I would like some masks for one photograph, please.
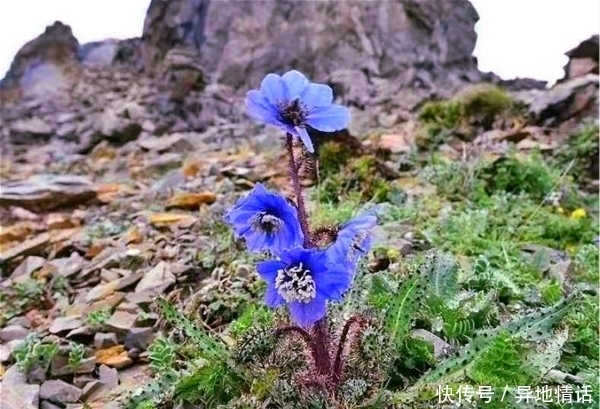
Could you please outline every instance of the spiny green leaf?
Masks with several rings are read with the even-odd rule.
[[[562,353],[562,349],[568,338],[568,326],[555,332],[553,337],[546,341],[536,344],[534,349],[528,354],[525,360],[526,362],[526,366],[532,369],[536,375],[536,382],[538,382],[552,369],[559,363]]]
[[[552,329],[565,315],[574,297],[573,296],[562,300],[557,305],[527,315],[516,320],[492,329],[479,330],[468,344],[451,356],[439,364],[423,377],[414,385],[405,392],[395,395],[394,400],[400,403],[417,396],[422,390],[433,387],[436,382],[446,384],[463,380],[476,363],[481,363],[480,359],[491,349],[501,333],[511,335],[512,339],[519,338],[525,341],[536,342],[541,342],[553,335]]]
[[[386,315],[386,327],[388,328],[390,336],[394,343],[399,346],[408,334],[412,326],[414,314],[417,305],[421,298],[420,292],[422,291],[420,276],[413,275],[401,284],[393,298],[389,309]]]
[[[454,258],[446,254],[434,253],[427,256],[425,262],[420,269],[426,278],[428,283],[428,292],[432,295],[443,300],[450,300],[455,297],[458,291],[458,277],[459,267]]]

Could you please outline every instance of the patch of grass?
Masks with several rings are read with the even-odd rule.
[[[576,179],[598,178],[598,157],[600,154],[599,142],[600,138],[599,127],[597,123],[591,122],[586,122],[581,125],[579,130],[571,135],[567,140],[565,145],[560,148],[554,160],[557,166],[563,167],[567,166],[573,162],[572,169],[572,173]]]
[[[470,140],[475,134],[475,130],[489,130],[497,119],[509,112],[514,106],[512,98],[506,90],[491,84],[478,84],[466,88],[449,100],[434,101],[428,102],[421,108],[418,117],[425,133],[419,140],[419,146],[423,148],[434,148],[438,146],[452,134],[460,130],[461,134],[467,133],[466,137]]]

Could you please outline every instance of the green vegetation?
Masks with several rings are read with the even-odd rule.
[[[196,300],[204,308],[198,309],[193,299],[184,307],[161,300],[156,305],[169,330],[149,348],[149,363],[156,375],[153,383],[131,395],[129,408],[173,407],[180,402],[210,408],[340,408],[439,407],[439,387],[470,390],[486,387],[494,394],[488,404],[478,395],[472,400],[484,408],[526,407],[515,398],[520,385],[535,388],[571,386],[574,399],[586,384],[592,401],[561,406],[555,401],[540,404],[539,408],[590,408],[598,404],[599,343],[598,260],[598,200],[579,188],[587,176],[588,162],[579,164],[578,159],[597,150],[597,127],[586,125],[555,158],[547,158],[538,153],[523,156],[511,151],[499,159],[467,158],[463,161],[447,160],[435,153],[427,154],[415,172],[422,189],[414,191],[400,189],[401,184],[376,174],[374,157],[355,157],[335,143],[325,143],[320,152],[320,183],[309,192],[314,227],[330,226],[345,221],[366,206],[380,203],[381,216],[375,255],[362,265],[344,305],[330,305],[331,326],[338,335],[352,313],[364,317],[349,354],[341,389],[334,397],[303,388],[311,375],[306,362],[306,346],[297,338],[277,334],[272,329],[286,323],[286,313],[267,309],[261,301],[264,287],[247,267],[253,260],[218,221],[214,226],[214,249],[197,257],[213,285]],[[421,119],[436,138],[466,124],[473,129],[485,129],[507,112],[516,109],[504,91],[494,87],[467,90],[450,101],[427,104],[421,112]],[[412,251],[400,250],[398,238],[411,239]]]
[[[449,100],[433,101],[425,103],[419,113],[419,119],[423,127],[424,132],[420,135],[419,142],[420,147],[435,147],[441,144],[450,134],[459,134],[469,141],[475,137],[477,131],[483,131],[491,129],[495,121],[518,109],[508,92],[494,85],[488,84],[478,84],[465,89]]]
[[[29,334],[15,349],[13,353],[16,363],[21,372],[28,374],[37,368],[41,369],[43,373],[47,372],[54,357],[58,352],[60,346],[56,343],[45,343],[40,340],[36,334]]]

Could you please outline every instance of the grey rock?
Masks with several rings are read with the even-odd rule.
[[[10,409],[14,408],[25,409],[34,409],[39,407],[39,403],[40,385],[31,385],[26,383],[14,384],[12,385],[4,381],[0,383],[0,396],[2,399],[0,402],[2,409]]]
[[[80,328],[83,324],[81,320],[77,318],[65,317],[60,317],[55,319],[49,329],[49,333],[56,334],[72,330],[78,328]]]
[[[118,333],[125,333],[131,329],[134,325],[137,319],[137,314],[133,314],[125,311],[116,310],[112,315],[106,323],[106,327]]]
[[[11,125],[11,137],[15,140],[24,140],[37,138],[41,138],[46,140],[50,138],[54,130],[50,124],[39,118],[34,117],[32,118],[19,120]]]
[[[40,390],[40,398],[55,403],[64,404],[77,402],[80,398],[82,393],[81,389],[78,388],[61,380],[48,380],[41,385]]]
[[[191,151],[194,149],[194,145],[187,139],[187,135],[178,133],[172,135],[157,137],[152,137],[138,142],[141,147],[150,151],[183,153]]]
[[[96,359],[94,356],[83,359],[77,367],[73,367],[68,364],[68,355],[56,355],[52,361],[51,366],[51,374],[56,377],[74,374],[84,374],[94,372],[96,364]]]
[[[31,70],[44,64],[53,65],[64,65],[77,60],[77,51],[79,44],[76,38],[74,37],[70,27],[57,21],[51,25],[46,27],[44,33],[22,46],[15,56],[8,72],[4,80],[5,86],[27,86],[30,79]]]
[[[146,350],[148,346],[151,342],[154,336],[153,328],[149,327],[142,328],[131,328],[127,334],[124,343],[127,349],[133,349]]]
[[[118,344],[118,339],[116,333],[96,333],[94,337],[94,347],[97,349],[102,349],[114,346]]]
[[[29,334],[29,330],[19,326],[11,325],[0,329],[0,338],[3,342],[7,342],[15,340],[21,340],[25,338]]]
[[[20,371],[16,365],[13,365],[8,368],[4,374],[2,378],[2,384],[7,386],[18,385],[27,383],[27,379],[25,374]]]
[[[35,256],[29,256],[24,259],[14,270],[10,277],[11,279],[15,279],[18,277],[23,276],[29,279],[32,273],[43,266],[46,262],[46,258]]]
[[[548,90],[532,90],[522,91],[514,93],[515,98],[529,107],[529,112],[536,124],[545,124],[549,119],[556,123],[568,120],[581,111],[585,106],[582,107],[575,97],[578,95],[584,96],[588,93],[587,100],[596,99],[595,105],[597,106],[597,96],[599,84],[598,75],[593,74],[589,74],[584,76],[574,78],[559,84]]]
[[[40,405],[40,409],[62,409],[61,406],[56,405],[48,401],[42,401]]]
[[[168,286],[176,282],[176,278],[171,270],[169,262],[160,261],[156,266],[146,273],[142,279],[137,285],[135,289],[135,293],[149,291],[153,291],[155,295],[162,293]]]
[[[92,183],[87,178],[79,176],[62,174],[64,175],[40,174],[25,180],[19,180],[3,183],[3,188],[0,192],[0,205],[13,206],[19,206],[33,211],[52,210],[65,205],[72,205],[85,202],[96,197],[96,192]]]
[[[6,362],[10,359],[12,351],[8,344],[0,344],[0,363],[2,363]]]
[[[114,388],[118,386],[119,380],[118,372],[116,368],[111,368],[105,365],[101,365],[99,368],[99,378],[100,382],[110,388]]]
[[[154,67],[164,59],[173,46],[183,47],[198,54],[205,39],[204,29],[210,0],[190,0],[184,1],[152,0],[149,6],[143,29],[142,40],[147,51],[147,66]]]

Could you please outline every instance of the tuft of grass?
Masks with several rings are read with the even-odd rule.
[[[434,147],[438,146],[453,133],[459,132],[468,139],[473,138],[476,134],[475,130],[489,130],[497,119],[510,112],[514,107],[513,99],[507,91],[497,86],[490,84],[476,84],[461,91],[449,100],[433,101],[425,103],[419,112],[418,119],[423,127],[424,133],[418,140],[418,144],[421,148]]]

